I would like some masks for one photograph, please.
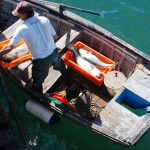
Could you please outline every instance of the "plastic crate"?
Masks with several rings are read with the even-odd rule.
[[[28,54],[24,56],[16,59],[8,63],[1,61],[0,60],[0,65],[3,69],[4,68],[10,69],[20,64],[21,63],[31,59],[31,58],[30,54]],[[10,41],[10,39],[0,42],[0,50],[6,46],[7,46]],[[18,43],[15,47],[15,48],[25,43],[24,42],[22,39],[22,41]]]
[[[93,83],[99,86],[101,86],[104,82],[104,75],[113,70],[115,70],[115,67],[111,67],[103,68],[98,67],[98,68],[101,72],[102,73],[102,77],[99,78],[94,76],[83,69],[79,66],[77,65],[74,54],[71,50],[69,50],[63,55],[63,59],[66,65],[73,70],[77,72],[81,75],[88,79]],[[115,62],[101,54],[96,51],[83,43],[79,41],[80,42],[78,42],[74,45],[76,50],[78,51],[81,48],[86,50],[90,52],[91,52],[102,61],[105,63],[111,64],[115,64]]]

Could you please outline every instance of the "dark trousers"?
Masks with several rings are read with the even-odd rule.
[[[39,89],[41,92],[42,90],[42,84],[47,76],[49,72],[49,69],[50,65],[53,65],[53,67],[55,70],[59,70],[62,73],[66,71],[66,68],[64,63],[60,56],[59,57],[58,52],[57,48],[56,48],[53,53],[48,56],[48,57],[40,59],[34,59],[32,62],[32,73],[33,85]]]

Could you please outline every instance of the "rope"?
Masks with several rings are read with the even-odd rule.
[[[96,103],[92,103],[92,96],[91,92],[87,90],[83,90],[80,94],[79,92],[79,96],[76,98],[71,100],[70,103],[76,112],[83,117],[84,117],[91,120],[92,119],[97,118],[99,114],[102,110],[103,107],[98,106]],[[83,97],[84,95],[85,97],[85,98]]]

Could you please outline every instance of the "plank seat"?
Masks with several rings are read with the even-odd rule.
[[[68,44],[74,40],[76,40],[79,36],[81,32],[82,31],[72,29],[68,32],[56,42],[56,46],[60,49],[63,50]]]
[[[20,18],[19,20],[15,22],[15,23],[5,30],[4,30],[0,36],[0,41],[3,41],[11,38],[13,35],[18,26],[20,26],[23,22]]]
[[[134,72],[126,82],[125,87],[134,93],[138,94],[137,95],[145,100],[145,105],[146,105],[150,104],[150,75],[149,77],[150,72],[148,71],[143,67],[142,69],[138,68],[136,68]]]

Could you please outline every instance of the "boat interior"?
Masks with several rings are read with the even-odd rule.
[[[43,84],[43,93],[52,93],[57,92],[66,91],[66,97],[69,102],[76,98],[85,91],[90,91],[90,101],[94,106],[98,108],[99,113],[94,120],[88,120],[84,118],[78,117],[81,115],[75,117],[69,114],[74,120],[80,122],[85,126],[94,130],[99,133],[100,132],[104,134],[104,136],[110,136],[114,140],[118,139],[125,143],[131,144],[137,141],[143,134],[147,129],[148,125],[145,129],[144,123],[141,129],[141,123],[148,120],[145,118],[137,115],[122,105],[123,102],[128,105],[130,109],[135,108],[137,109],[146,106],[150,106],[150,92],[148,92],[150,88],[150,81],[149,72],[146,68],[150,67],[150,63],[143,57],[143,58],[137,53],[135,48],[125,43],[115,36],[108,32],[106,32],[102,27],[102,33],[98,33],[93,31],[86,28],[81,24],[78,24],[72,20],[67,18],[62,18],[56,14],[52,14],[46,9],[38,7],[34,7],[37,15],[43,15],[47,17],[50,21],[55,29],[60,38],[56,42],[56,46],[60,49],[59,53],[66,64],[67,70],[67,79],[65,82],[60,72],[53,69],[52,65],[49,70],[49,74],[45,80]],[[111,96],[104,83],[104,79],[100,81],[90,76],[92,75],[80,72],[78,68],[72,66],[75,62],[73,54],[68,48],[68,45],[71,41],[75,44],[80,42],[91,48],[93,50],[99,53],[113,62],[117,64],[115,68],[108,69],[101,69],[104,78],[106,74],[114,70],[118,71],[124,74],[126,78],[126,84],[119,91],[115,96]],[[1,64],[4,68],[8,69],[8,71],[15,80],[17,77],[17,82],[21,85],[25,86],[25,84],[29,82],[31,78],[31,70],[32,66],[31,62],[31,58],[29,55],[24,57],[24,59],[12,61],[11,63],[6,63],[2,62]],[[18,25],[19,25],[23,22],[19,20],[8,28],[1,34],[0,39],[2,41],[11,38],[14,32]],[[143,96],[139,89],[135,88],[137,84],[140,85],[142,91],[146,90],[148,94]],[[136,68],[137,64],[141,64],[145,66],[143,70],[140,68]],[[72,58],[71,62],[65,61],[67,60],[67,56]],[[140,135],[137,139],[136,132],[140,132],[141,131]],[[76,114],[76,112],[71,112],[71,114]],[[130,101],[131,97],[136,101],[131,100]],[[132,86],[129,84],[133,82]],[[140,94],[133,94],[137,92]],[[130,97],[126,95],[128,95],[132,96]],[[15,7],[15,3],[13,7]],[[70,53],[67,55],[65,54]]]

